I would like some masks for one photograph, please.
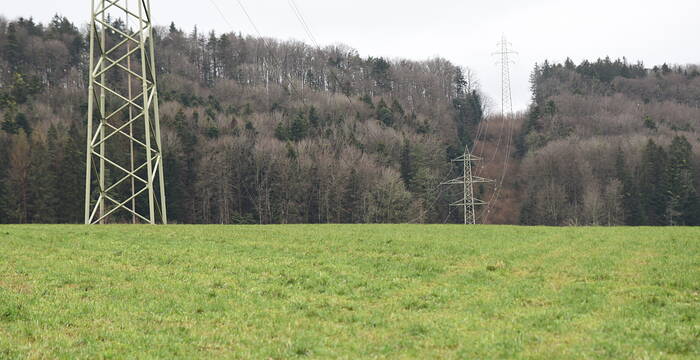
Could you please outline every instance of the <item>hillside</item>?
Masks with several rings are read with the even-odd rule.
[[[142,357],[165,358],[295,358],[489,358],[544,359],[561,358],[628,359],[645,357],[687,359],[700,357],[697,322],[700,311],[697,257],[700,234],[695,228],[653,229],[477,227],[466,233],[463,226],[375,225],[311,225],[271,227],[179,226],[154,227],[112,226],[87,228],[83,226],[0,226],[0,357],[8,359],[32,357],[49,358]]]
[[[526,194],[522,205],[521,220],[522,224],[582,225],[700,225],[700,205],[697,194],[700,166],[699,146],[700,114],[700,68],[693,66],[663,66],[646,69],[643,64],[630,64],[623,60],[613,61],[607,58],[592,62],[585,61],[578,65],[569,60],[563,64],[545,63],[536,67],[532,75],[534,104],[516,141],[519,154],[522,158],[522,173],[518,176]]]
[[[331,46],[319,50],[300,43],[245,37],[239,34],[185,33],[174,25],[157,30],[156,41],[165,163],[170,218],[177,223],[300,223],[447,222],[460,218],[445,205],[457,198],[457,194],[438,187],[454,170],[449,161],[469,143],[485,112],[473,73],[439,58],[422,62],[360,57],[351,47]],[[58,17],[45,26],[30,19],[0,20],[0,115],[3,119],[0,134],[0,199],[0,222],[81,222],[83,194],[87,67],[86,35],[67,19]],[[116,29],[125,26],[118,20],[114,21]]]
[[[497,186],[477,186],[477,196],[493,202],[480,219],[486,223],[540,225],[700,225],[698,122],[700,118],[700,69],[696,66],[647,66],[622,59],[538,64],[532,72],[533,103],[528,112],[509,119],[489,115],[474,72],[439,58],[425,61],[360,57],[354,49],[342,45],[314,48],[301,43],[225,34],[185,32],[174,25],[156,30],[156,40],[169,216],[174,223],[259,224],[324,223],[460,223],[460,210],[447,206],[460,197],[459,188],[440,186],[441,182],[461,175],[461,168],[450,162],[467,144],[485,159],[476,169],[478,175],[497,180]],[[81,223],[83,206],[87,66],[86,35],[67,19],[58,16],[45,26],[30,19],[0,20],[0,223]],[[115,222],[128,222],[129,214],[116,214]],[[116,19],[114,27],[125,26]]]

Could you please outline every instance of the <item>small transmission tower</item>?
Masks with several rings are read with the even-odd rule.
[[[512,45],[506,38],[504,34],[501,40],[498,44],[499,51],[493,54],[499,56],[500,58],[498,62],[501,64],[501,77],[502,83],[501,106],[502,104],[501,115],[504,117],[513,113],[512,97],[511,90],[510,65],[511,64],[510,55],[518,53],[512,50]]]
[[[463,163],[463,176],[443,183],[442,185],[463,185],[463,198],[459,201],[455,202],[450,206],[460,207],[464,207],[464,224],[469,225],[467,224],[476,225],[476,207],[489,204],[474,197],[474,184],[483,183],[492,183],[495,181],[473,175],[472,166],[473,162],[482,160],[482,158],[473,155],[467,144],[463,155],[451,161]]]
[[[123,0],[91,0],[90,55],[88,102],[85,201],[85,224],[103,224],[112,220],[122,222],[167,223],[167,218],[161,143],[151,7],[150,0]]]

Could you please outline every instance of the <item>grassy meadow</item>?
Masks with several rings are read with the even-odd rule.
[[[695,359],[700,358],[700,228],[547,228],[381,225],[372,226],[326,225],[322,226],[0,226],[0,359],[201,358],[265,359],[314,358],[371,359]]]

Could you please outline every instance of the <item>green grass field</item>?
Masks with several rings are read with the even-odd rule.
[[[242,359],[343,358],[491,359],[496,358],[545,359],[603,358],[616,359],[696,359],[700,357],[700,228],[560,228],[475,227],[468,230],[461,226],[326,226],[246,227],[202,226],[135,227],[129,226],[0,226],[0,359],[79,358],[238,358]]]

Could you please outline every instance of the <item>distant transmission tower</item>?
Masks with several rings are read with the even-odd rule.
[[[85,224],[103,224],[109,222],[142,222],[150,224],[167,223],[167,218],[156,77],[156,66],[154,54],[152,19],[150,0],[132,0],[131,7],[128,0],[91,0],[90,55],[88,102],[85,201]]]
[[[500,56],[499,62],[501,65],[501,80],[502,85],[501,90],[501,115],[504,117],[513,113],[512,97],[511,90],[510,66],[511,62],[510,57],[511,54],[516,54],[518,53],[512,50],[512,44],[508,42],[504,34],[499,44],[498,42],[499,51],[493,54]]]
[[[514,126],[513,115],[513,106],[511,88],[511,81],[510,66],[511,64],[510,55],[517,54],[512,48],[512,44],[507,40],[504,34],[498,44],[499,51],[493,54],[500,57],[498,62],[501,66],[501,114],[502,126],[496,146],[496,150],[493,154],[492,159],[495,159],[501,144],[505,132],[506,140],[504,154],[503,169],[502,173],[488,202],[483,221],[486,222],[494,204],[497,203],[507,175],[512,146]]]
[[[491,183],[495,181],[477,176],[473,176],[472,165],[473,162],[482,160],[482,158],[472,155],[468,146],[465,146],[465,151],[463,155],[451,161],[454,162],[463,162],[463,176],[443,183],[442,185],[463,185],[463,197],[461,200],[451,204],[451,206],[459,207],[463,207],[464,211],[464,224],[469,225],[467,224],[476,225],[476,207],[479,206],[488,205],[488,203],[476,198],[474,194],[474,184],[483,183]]]

